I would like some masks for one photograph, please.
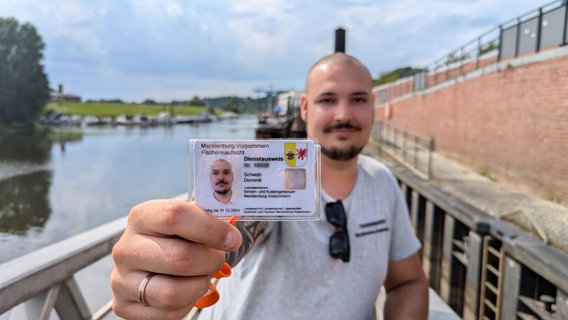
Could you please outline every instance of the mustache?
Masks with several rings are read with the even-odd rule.
[[[334,130],[341,129],[351,129],[359,131],[363,130],[362,129],[361,127],[350,123],[351,122],[347,122],[343,123],[339,123],[328,126],[324,128],[324,132],[326,133],[330,132]]]
[[[219,180],[214,184],[216,185],[223,184],[227,185],[228,183],[227,181],[222,179],[223,180]]]

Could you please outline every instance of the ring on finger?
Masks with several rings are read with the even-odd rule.
[[[141,282],[139,286],[138,293],[138,299],[139,301],[143,306],[148,307],[149,305],[146,300],[146,289],[148,284],[150,280],[155,274],[155,273],[150,272]]]

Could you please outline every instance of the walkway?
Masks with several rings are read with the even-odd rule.
[[[566,230],[568,226],[568,207],[544,200],[533,194],[520,191],[498,183],[446,157],[437,152],[433,152],[433,182],[443,189],[455,195],[463,200],[495,217],[499,217],[516,225],[533,236],[550,244],[563,252],[568,253],[568,234]],[[376,156],[378,152],[377,145],[370,145],[364,150],[367,154]]]

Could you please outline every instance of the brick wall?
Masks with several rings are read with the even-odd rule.
[[[450,82],[431,89],[389,102],[392,107],[391,122],[417,132],[435,137],[437,151],[497,180],[524,190],[534,192],[546,199],[568,204],[568,55],[533,62],[519,63],[501,63],[499,67],[471,79]],[[376,109],[376,119],[383,119],[385,114],[384,104]]]

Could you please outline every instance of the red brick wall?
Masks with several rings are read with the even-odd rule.
[[[528,63],[516,66],[506,65],[500,70],[434,90],[428,91],[392,103],[392,123],[417,132],[435,137],[436,150],[469,166],[479,172],[516,187],[534,192],[547,199],[568,204],[568,55],[538,62]],[[384,116],[384,108],[377,108],[376,117],[381,120]]]

